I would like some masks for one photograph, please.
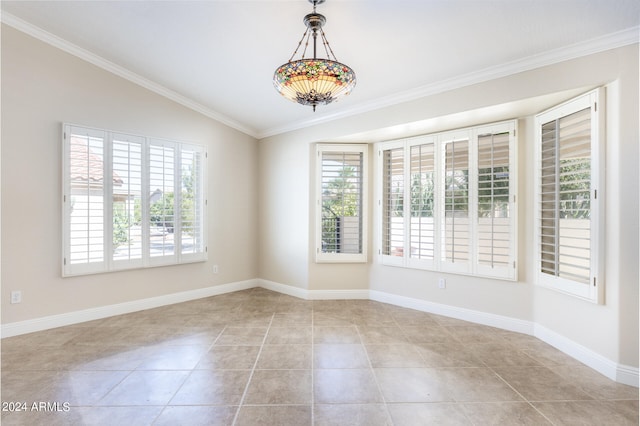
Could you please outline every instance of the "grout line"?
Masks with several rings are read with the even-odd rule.
[[[547,416],[535,407],[530,400],[523,395],[516,389],[507,381],[492,367],[487,366],[487,368],[508,386],[518,395],[531,407],[552,425],[556,425]]]
[[[202,354],[199,360],[189,372],[185,379],[181,384],[176,390],[166,404],[164,404],[163,408],[155,418],[152,422],[152,426],[160,418],[173,399],[182,388],[189,379],[195,370],[199,363],[206,354],[208,354],[220,337],[229,326],[225,325],[213,341],[208,347],[206,351]],[[171,371],[164,369],[162,370],[155,370],[158,371]],[[177,371],[185,371],[183,370],[174,370]],[[137,368],[133,371],[138,371]],[[152,369],[148,371],[153,371]]]
[[[246,385],[241,398],[238,404],[238,407],[234,416],[233,420],[232,425],[235,425],[236,423],[241,409],[244,404],[244,401],[248,392],[249,386],[251,385],[252,379],[258,363],[268,335],[272,325],[274,319],[275,313],[272,313],[270,321],[264,336],[257,355],[253,365]]]
[[[364,341],[360,332],[360,329],[358,325],[356,325],[356,330],[360,339],[360,342],[365,353],[371,374],[372,374],[382,401],[383,406],[385,411],[387,415],[387,420],[394,424],[389,410],[388,404],[385,398],[381,387],[373,367],[366,345]],[[397,326],[397,324],[394,317],[394,323],[395,321]]]

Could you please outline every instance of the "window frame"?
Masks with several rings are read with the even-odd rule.
[[[534,120],[535,132],[535,157],[534,180],[535,184],[534,199],[535,234],[534,243],[535,263],[534,268],[537,285],[585,300],[593,303],[604,304],[604,262],[605,198],[605,110],[604,106],[605,92],[604,88],[597,88],[546,110],[536,115]],[[590,254],[589,271],[590,275],[588,283],[580,283],[571,279],[541,272],[542,252],[541,254],[542,232],[540,228],[541,220],[541,199],[542,129],[543,125],[581,111],[590,107],[590,175]]]
[[[206,183],[207,155],[206,149],[203,145],[166,140],[66,123],[62,124],[62,276],[65,277],[144,268],[207,261],[207,187]],[[193,151],[200,160],[198,175],[192,183],[198,192],[194,201],[194,213],[199,219],[198,232],[194,239],[196,248],[191,252],[183,252],[181,199],[183,190],[174,190],[173,211],[173,253],[165,256],[151,256],[150,241],[150,211],[151,207],[150,180],[151,146],[168,145],[174,147],[175,154],[172,160],[173,175],[173,188],[182,188],[182,152]],[[102,242],[96,246],[101,248],[101,260],[75,263],[71,260],[71,235],[72,231],[71,216],[74,202],[72,194],[71,154],[72,135],[85,135],[102,139],[102,159],[95,158],[88,160],[102,170],[102,182],[96,185],[95,195],[100,198],[102,219],[101,228],[98,233]],[[140,256],[127,259],[118,259],[114,254],[113,246],[115,193],[113,178],[105,180],[105,176],[114,176],[114,143],[122,144],[131,143],[140,145],[140,167],[139,199],[132,196],[129,188],[127,198],[131,197],[133,205],[140,203]],[[86,240],[92,238],[87,235]]]
[[[517,158],[517,119],[490,124],[389,141],[380,142],[375,145],[376,159],[375,175],[376,189],[376,228],[377,261],[383,265],[500,279],[512,281],[516,281],[518,276],[517,262],[518,250],[518,230],[517,193],[518,189]],[[384,242],[386,227],[384,212],[386,199],[384,194],[385,164],[385,151],[402,148],[404,152],[404,184],[403,188],[404,200],[411,196],[411,147],[429,144],[433,144],[434,148],[434,225],[434,242],[433,259],[416,259],[411,256],[411,223],[405,219],[410,217],[410,203],[403,203],[404,213],[404,246],[402,256],[393,256],[385,253]],[[509,193],[508,198],[509,222],[509,260],[506,266],[499,268],[490,268],[478,262],[480,248],[477,234],[478,206],[478,137],[489,133],[499,134],[509,133]],[[445,246],[445,167],[446,144],[460,140],[468,140],[468,199],[469,229],[470,237],[468,243],[469,262],[465,263],[448,262],[444,257],[443,251]]]
[[[368,173],[368,153],[369,149],[368,144],[342,144],[320,143],[315,146],[315,178],[316,182],[315,195],[316,200],[315,205],[315,249],[315,263],[366,263],[368,258],[367,250],[368,250]],[[362,165],[360,185],[361,191],[360,209],[361,253],[331,253],[323,251],[322,236],[323,202],[323,190],[322,186],[323,176],[323,159],[322,157],[324,153],[358,153],[362,155]]]

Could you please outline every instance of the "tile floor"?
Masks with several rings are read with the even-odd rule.
[[[638,389],[614,382],[533,337],[371,301],[305,301],[259,288],[240,292],[134,313],[2,340],[2,409],[28,408],[26,412],[2,411],[2,425],[369,425],[638,425]]]

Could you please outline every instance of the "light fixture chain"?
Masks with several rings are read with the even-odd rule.
[[[338,62],[338,61],[327,39],[323,30],[321,29],[320,31],[323,42],[327,56],[330,60],[332,56],[334,61]]]
[[[291,62],[297,53],[303,41],[307,35],[308,31],[309,31],[308,28],[307,28],[304,33],[291,57],[290,56],[289,62]],[[306,51],[306,47],[305,45],[305,49],[302,54],[302,56],[303,58]],[[307,46],[308,44],[308,36],[307,38]]]
[[[306,38],[305,47],[302,53],[301,58],[301,59],[305,59],[307,49],[308,49],[310,37],[311,37],[311,33],[308,33],[308,32],[304,34],[306,34]]]

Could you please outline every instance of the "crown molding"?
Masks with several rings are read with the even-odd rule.
[[[125,68],[103,58],[21,19],[9,13],[2,11],[0,15],[0,21],[13,28],[83,60],[166,98],[252,137],[257,138],[258,134],[253,130],[236,121],[166,87],[143,77]]]
[[[640,26],[630,27],[630,28],[539,54],[465,74],[378,99],[370,102],[364,102],[336,113],[294,123],[290,125],[268,129],[257,134],[260,139],[316,125],[322,124],[339,119],[411,101],[441,93],[531,70],[625,46],[640,42]]]

